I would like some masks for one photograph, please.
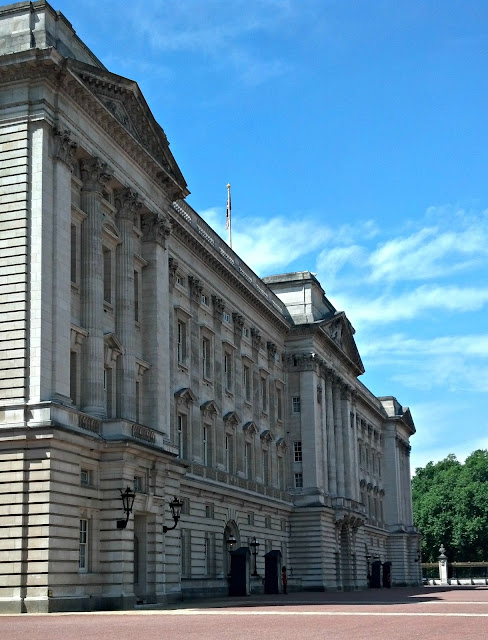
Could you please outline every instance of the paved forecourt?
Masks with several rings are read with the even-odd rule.
[[[332,638],[336,640],[393,640],[419,638],[434,640],[459,636],[466,640],[488,637],[488,587],[459,588],[426,587],[421,589],[374,590],[346,593],[296,594],[189,602],[157,609],[145,608],[137,611],[0,616],[1,636],[7,640],[60,640],[89,640],[93,639],[120,640],[139,638],[146,640],[159,640],[170,637],[205,640],[282,640],[302,638],[309,640]]]

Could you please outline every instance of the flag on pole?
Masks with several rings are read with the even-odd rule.
[[[227,199],[226,220],[226,224],[225,228],[230,230],[231,224],[231,199],[230,188],[230,184],[227,184],[227,192],[228,190]]]

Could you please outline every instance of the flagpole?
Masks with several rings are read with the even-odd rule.
[[[227,184],[227,202],[226,223],[226,227],[228,230],[228,243],[230,248],[232,248],[232,234],[231,211],[231,203],[230,184]]]

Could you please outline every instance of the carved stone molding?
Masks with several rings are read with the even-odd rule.
[[[223,420],[226,427],[231,427],[234,431],[240,421],[239,417],[236,412],[232,411],[223,416]]]
[[[195,302],[200,303],[203,287],[199,279],[189,274],[188,279],[189,287],[190,291],[190,295],[191,299]]]
[[[196,401],[196,397],[189,387],[183,388],[175,392],[174,394],[177,404],[181,405],[185,405],[189,407]]]
[[[220,414],[217,404],[212,400],[211,400],[202,404],[200,407],[201,410],[205,416],[213,417]]]
[[[288,446],[284,438],[279,438],[276,443],[276,447],[279,452],[283,454],[287,451],[288,447]]]
[[[134,224],[136,214],[142,205],[139,199],[139,194],[131,188],[123,188],[125,189],[120,189],[115,192],[115,205],[117,209],[117,214],[120,219],[130,220]]]
[[[277,352],[277,347],[275,343],[268,341],[267,343],[268,357],[273,360]]]
[[[260,438],[263,443],[270,444],[273,440],[273,435],[271,431],[269,430],[265,430],[260,434]]]
[[[258,429],[256,425],[253,421],[252,421],[245,423],[243,426],[243,430],[245,434],[251,437],[257,435],[258,431]]]
[[[166,240],[171,232],[171,224],[168,218],[166,218],[163,214],[148,213],[141,216],[141,223],[143,234],[143,240],[147,242],[155,242],[164,248],[166,248]]]
[[[72,173],[74,166],[73,161],[73,157],[78,146],[77,143],[72,140],[71,135],[71,131],[68,129],[61,129],[57,126],[53,127],[54,149],[54,155],[68,166]]]
[[[176,279],[176,273],[179,266],[179,264],[174,258],[170,257],[169,257],[168,261],[169,275],[169,281],[171,286],[174,286]]]
[[[81,161],[80,167],[83,184],[82,189],[86,191],[93,191],[101,194],[103,190],[103,186],[113,177],[109,170],[107,164],[98,158],[92,158],[90,159]]]
[[[251,332],[252,344],[253,348],[259,350],[262,344],[262,339],[259,330],[254,327],[251,327]]]
[[[232,317],[234,325],[234,330],[235,332],[240,334],[241,333],[244,326],[244,321],[243,316],[237,313],[238,312],[232,312]]]
[[[212,300],[214,312],[214,316],[219,317],[222,315],[225,309],[225,303],[223,299],[215,295],[212,295]]]

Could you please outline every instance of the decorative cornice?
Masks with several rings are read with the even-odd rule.
[[[258,329],[254,327],[251,327],[251,331],[252,345],[253,348],[259,350],[261,346],[263,341],[262,340],[261,335]]]

